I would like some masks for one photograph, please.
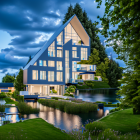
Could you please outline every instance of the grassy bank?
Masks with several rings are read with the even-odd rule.
[[[9,98],[4,98],[4,99],[7,105],[8,104],[13,104],[17,105],[18,103],[18,102],[13,100]]]
[[[92,81],[92,82],[94,86],[89,86],[85,84],[81,85],[77,84],[77,89],[90,89],[103,88],[110,88],[110,87],[106,82],[100,81]]]
[[[12,139],[21,140],[26,140],[24,139],[31,140],[49,140],[69,140],[70,138],[70,136],[68,134],[61,132],[62,131],[56,128],[52,125],[48,123],[42,119],[40,118],[36,118],[38,119],[34,119],[26,120],[26,121],[13,124],[7,124],[3,126],[0,127],[0,139],[9,140],[14,140]]]
[[[92,111],[97,111],[98,106],[96,104],[90,103],[80,103],[68,102],[55,100],[47,99],[40,99],[37,101],[43,105],[54,108],[58,108],[59,110],[72,114],[85,113],[94,112]]]
[[[102,122],[108,127],[106,128],[111,128],[112,130],[121,131],[123,133],[132,132],[136,132],[137,130],[137,124],[136,124],[140,119],[140,115],[133,115],[133,111],[132,108],[128,108],[130,109],[122,110],[121,110],[112,114],[111,114],[108,116],[100,120]]]

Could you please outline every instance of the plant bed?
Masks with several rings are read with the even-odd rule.
[[[82,103],[78,104],[70,102],[64,102],[56,100],[46,99],[40,99],[37,101],[43,105],[54,108],[57,108],[62,111],[65,112],[72,114],[85,113],[93,112],[94,110],[96,113],[98,106],[96,104],[90,103]]]

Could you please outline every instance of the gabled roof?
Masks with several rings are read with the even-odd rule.
[[[12,83],[0,83],[0,87],[14,87],[14,84]]]
[[[84,28],[75,14],[65,23],[65,24],[59,27],[59,28],[52,36],[43,46],[41,49],[32,59],[24,68],[25,69],[23,70],[28,69],[29,66],[34,64],[44,51],[52,44],[54,40],[62,31],[68,24],[68,23],[72,23],[71,24],[75,30],[78,34],[79,36],[86,45],[87,41],[88,43],[90,38]],[[85,35],[86,36],[83,36],[83,32]],[[77,22],[77,25],[74,23]]]

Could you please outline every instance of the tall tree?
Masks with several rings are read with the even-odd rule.
[[[18,74],[14,83],[15,89],[18,91],[23,91],[24,89],[25,86],[26,88],[26,85],[23,85],[23,70],[21,68]]]
[[[107,1],[107,0],[105,2],[105,11],[104,15],[100,19],[102,23],[100,24],[103,26],[103,30],[101,32],[105,37],[109,37],[107,41],[109,46],[113,46],[114,49],[119,56],[118,58],[123,60],[126,64],[126,71],[127,71],[124,75],[123,83],[125,83],[118,92],[118,94],[122,94],[125,95],[125,102],[129,103],[129,104],[133,105],[134,109],[134,113],[139,113],[140,115],[140,46],[140,16],[140,7],[139,9],[140,1],[138,0],[124,0],[111,0]],[[117,28],[111,31],[108,30],[110,26],[111,25],[112,25]],[[102,5],[102,0],[97,0],[95,1],[99,3],[97,7],[100,8],[101,3]]]
[[[2,78],[2,82],[5,83],[14,83],[15,79],[15,77],[7,74]]]
[[[71,18],[74,14],[72,5],[70,4],[69,8],[68,6],[68,11],[65,15],[63,22],[63,24],[69,20],[69,18]]]

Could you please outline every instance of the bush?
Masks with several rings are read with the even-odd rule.
[[[64,98],[55,97],[51,97],[51,99],[59,100],[57,99],[62,99]]]
[[[117,103],[117,107],[119,107],[119,103]]]
[[[6,94],[3,92],[0,93],[0,98],[6,98]]]
[[[77,89],[87,89],[90,88],[86,85],[81,85],[83,86],[76,85],[77,87]]]
[[[0,112],[5,112],[5,105],[0,105]]]
[[[17,105],[18,109],[21,114],[35,114],[39,113],[39,109],[37,108],[33,108],[29,105],[23,102],[19,102]]]
[[[102,122],[98,121],[97,122],[93,122],[88,124],[86,124],[85,128],[86,128],[88,132],[90,132],[91,135],[96,135],[96,136],[101,132],[103,132],[106,128],[106,127]]]
[[[9,98],[4,98],[4,99],[7,105],[8,104],[13,104],[17,105],[18,103],[18,102],[13,100]]]
[[[116,111],[119,111],[120,110],[119,106],[118,108],[113,109],[108,112],[111,113]]]
[[[117,104],[104,104],[104,107],[117,107]]]
[[[83,85],[83,82],[78,82],[79,85]]]
[[[7,97],[11,97],[13,93],[9,92],[6,93]]]
[[[137,131],[140,135],[140,121],[138,122],[137,123]]]
[[[112,104],[112,102],[108,102],[108,104]]]
[[[67,96],[74,97],[74,95],[69,93],[66,93],[62,96]]]
[[[59,100],[44,99],[40,99],[37,101],[43,105],[48,106],[53,108],[57,108],[61,110],[62,111],[64,111],[71,114],[85,113],[94,112],[92,111],[97,111],[98,106],[96,104],[90,103],[84,103],[78,104],[70,102],[58,101]]]
[[[84,81],[84,82],[87,86],[92,87],[94,86],[94,82],[92,81]]]
[[[98,78],[96,77],[94,77],[94,80],[98,80]]]
[[[71,92],[75,92],[76,87],[73,85],[69,86],[66,90],[66,92],[70,93]]]
[[[53,89],[52,88],[53,93],[57,93],[57,91]]]
[[[95,102],[98,103],[104,103],[102,104],[106,105],[106,102],[98,101]]]

